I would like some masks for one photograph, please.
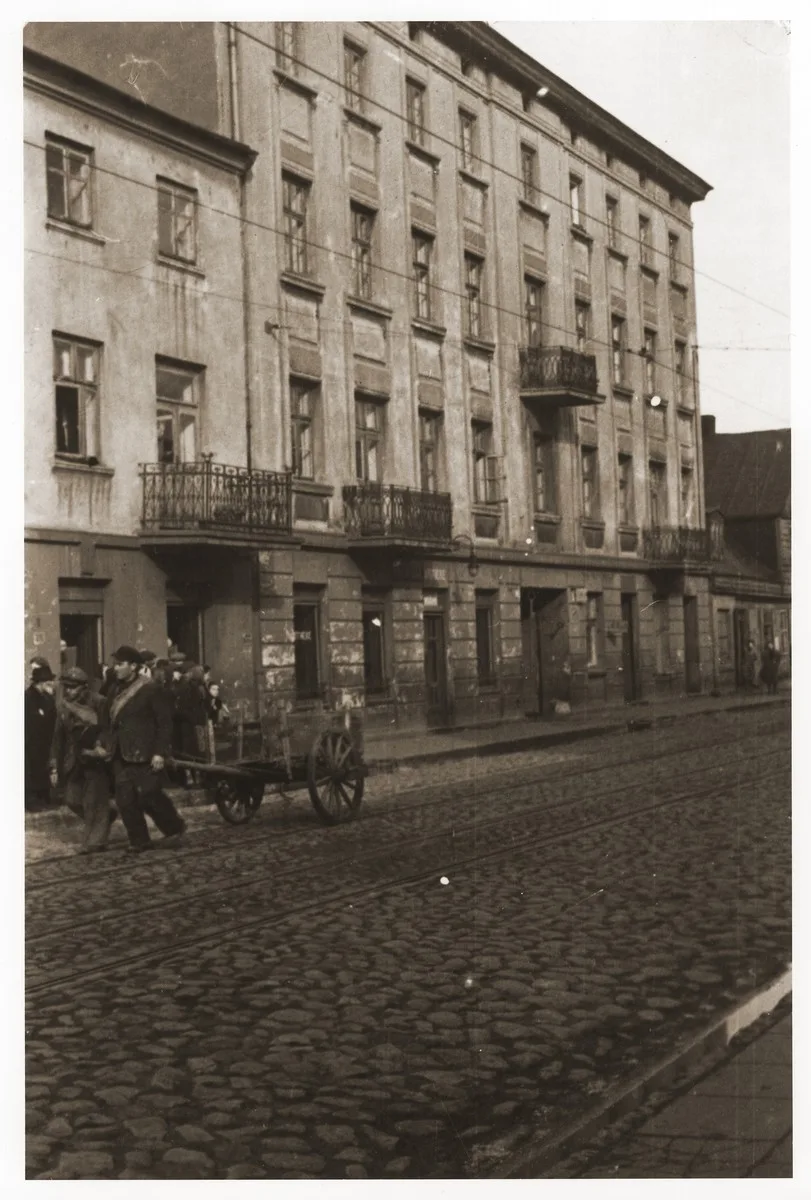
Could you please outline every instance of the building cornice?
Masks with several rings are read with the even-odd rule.
[[[38,52],[25,48],[23,53],[24,85],[27,89],[72,107],[176,151],[190,155],[212,166],[237,174],[244,174],[252,167],[258,152],[246,145],[174,116],[135,98],[72,67],[67,66]]]
[[[497,63],[500,73],[520,90],[534,96],[541,87],[549,90],[543,101],[545,106],[568,118],[583,135],[595,133],[613,148],[624,153],[634,165],[644,167],[648,175],[657,178],[674,193],[691,202],[705,199],[712,186],[556,75],[483,22],[447,22],[414,22],[448,45],[475,55],[491,64]]]

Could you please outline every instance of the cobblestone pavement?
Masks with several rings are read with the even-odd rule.
[[[737,714],[689,722],[671,733],[598,740],[574,751],[502,757],[486,772],[464,764],[371,788],[367,819],[329,831],[313,823],[302,804],[270,807],[247,829],[227,829],[201,811],[186,850],[131,861],[122,855],[33,863],[29,868],[28,1167],[31,1178],[349,1178],[478,1177],[531,1137],[553,1132],[600,1095],[783,968],[790,955],[789,715]]]
[[[792,1002],[790,996],[732,1040],[731,1044],[707,1054],[699,1067],[689,1066],[665,1088],[652,1093],[634,1112],[605,1126],[588,1143],[542,1172],[541,1178],[569,1179],[670,1178],[792,1178]]]

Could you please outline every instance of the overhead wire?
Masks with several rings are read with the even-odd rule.
[[[83,261],[26,246],[27,252],[84,267],[103,270],[115,275],[136,277],[136,273],[152,263],[151,258],[127,270]],[[244,217],[238,213],[199,201],[197,207],[280,238],[286,237],[286,230]],[[158,185],[99,164],[94,161],[90,164],[91,170],[135,185],[157,194],[161,189]],[[205,294],[273,312],[286,312],[284,306],[265,300],[250,300],[213,291],[207,287]],[[526,320],[526,313],[494,303],[481,294],[478,301],[483,309],[514,318],[522,323]],[[331,257],[354,263],[352,253],[306,239],[307,249],[320,251]],[[468,293],[443,286],[432,279],[430,286],[432,292],[449,296],[465,304],[469,299]],[[413,285],[413,275],[373,262],[373,271],[393,276]],[[576,337],[578,331],[541,318],[539,323],[545,331]],[[352,328],[350,318],[319,318],[319,326]],[[713,390],[765,415],[772,415],[750,402],[731,396],[710,385],[703,385],[703,390]],[[613,350],[612,343],[591,333],[587,340],[590,345]],[[657,369],[678,376],[679,372],[661,359],[652,358]],[[186,285],[160,279],[144,280],[186,291]],[[45,153],[46,145],[24,138],[24,144]],[[450,344],[469,344],[466,338],[455,339],[445,334],[442,340]],[[636,350],[625,346],[625,353],[647,359],[644,349]],[[525,341],[513,342],[508,339],[499,339],[500,345],[525,346]],[[409,333],[389,330],[387,336],[409,337]],[[105,243],[120,244],[120,240],[100,234]],[[681,377],[687,382],[695,382],[686,371]],[[290,328],[279,323],[280,330]]]

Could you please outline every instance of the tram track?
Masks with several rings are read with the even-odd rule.
[[[556,809],[569,808],[554,833],[536,829],[539,821],[547,825],[551,810],[535,806],[531,814],[532,829],[519,838],[506,830],[503,818],[490,822],[489,849],[481,850],[482,825],[467,827],[464,831],[446,830],[429,838],[410,839],[416,858],[426,859],[426,841],[450,841],[450,848],[437,847],[431,867],[375,879],[374,870],[385,857],[380,854],[349,864],[354,872],[373,876],[361,885],[338,887],[328,897],[308,898],[274,909],[274,927],[290,918],[405,887],[432,880],[442,865],[457,872],[470,864],[491,862],[506,855],[515,856],[527,851],[553,845],[568,837],[579,837],[614,828],[637,819],[715,797],[734,795],[740,788],[740,780],[726,782],[715,780],[703,787],[692,786],[657,800],[585,821],[571,813],[571,801],[561,802]],[[173,940],[169,946],[150,947],[100,962],[91,962],[80,970],[49,972],[48,978],[28,986],[27,995],[31,998],[136,965],[163,963],[193,947],[203,947],[227,935],[232,939],[267,924],[267,909],[262,915],[232,922],[225,931],[220,926]],[[741,764],[763,761],[783,751],[778,750],[738,758]],[[580,805],[598,805],[607,798],[604,792],[581,798]],[[256,885],[267,905],[269,888],[263,880],[247,880],[244,886]],[[768,779],[790,776],[790,767],[769,768]],[[75,925],[42,936],[59,937],[63,942]],[[692,777],[708,774],[713,766],[687,773]],[[767,777],[764,773],[749,773],[747,778],[755,782]],[[304,869],[301,863],[291,875],[300,881]],[[503,845],[492,845],[498,825]],[[180,901],[186,905],[199,899],[199,893]],[[405,843],[399,843],[393,849],[401,858]],[[385,854],[386,863],[393,861],[391,850]],[[682,783],[686,773],[679,774],[678,785]],[[625,790],[627,783],[612,792]],[[516,813],[515,820],[528,815]]]
[[[642,759],[627,756],[617,756],[606,761],[605,749],[598,748],[583,755],[574,775],[571,762],[557,763],[549,770],[539,772],[536,763],[529,767],[516,766],[500,772],[497,766],[483,772],[473,781],[467,779],[444,786],[444,794],[438,799],[432,784],[422,784],[397,790],[396,795],[383,797],[378,808],[367,806],[363,811],[362,822],[394,819],[423,811],[433,814],[469,797],[473,785],[477,800],[483,800],[513,786],[550,785],[624,767],[645,766],[672,758],[682,758],[691,749],[703,754],[716,749],[730,750],[729,737],[697,746],[680,743],[674,747],[671,735],[668,748],[648,754]],[[90,869],[89,860],[72,854],[43,858],[26,865],[26,895],[31,896],[75,882],[85,885],[123,872],[121,857],[112,849],[112,858]],[[225,847],[223,836],[234,836],[233,852],[244,852],[267,844],[271,827],[274,844],[294,839],[312,829],[312,821],[297,823],[292,827],[279,828],[280,823],[271,816],[263,820],[261,812],[249,828],[215,825],[216,833],[197,839],[195,845],[184,847],[183,860],[199,860],[209,855],[221,854]],[[779,733],[788,734],[783,723],[777,723],[755,731],[753,738],[770,738]],[[51,870],[61,864],[71,868],[49,879],[35,878],[43,870]],[[482,777],[487,780],[498,777],[498,786],[483,789],[477,785]],[[124,859],[129,866],[149,870],[148,866],[140,860]],[[412,803],[407,802],[409,797],[419,797],[429,793],[429,798]],[[528,769],[536,773],[529,779],[523,778]],[[734,762],[741,758],[735,753]]]
[[[26,943],[30,945],[90,928],[95,929],[104,921],[117,924],[136,914],[146,916],[152,912],[165,912],[191,903],[211,901],[213,895],[219,903],[224,895],[232,894],[256,883],[255,869],[261,865],[267,868],[268,864],[252,863],[243,878],[231,882],[217,883],[209,878],[206,888],[145,904],[131,910],[119,909],[101,915],[95,914],[85,920],[52,925],[46,930],[27,934]],[[446,826],[428,834],[421,832],[396,842],[391,849],[395,852],[448,836],[463,837],[473,833],[486,839],[489,833],[502,827],[505,821],[522,821],[541,812],[549,816],[578,802],[569,796],[553,803],[538,804],[537,795],[533,795],[530,806],[523,803],[524,797],[513,794],[511,802],[519,805],[514,811],[502,810],[492,819],[480,820],[460,826]],[[317,868],[327,855],[320,849],[310,862],[298,860],[294,866],[280,872],[270,865],[275,881],[291,878],[303,871]],[[605,789],[584,799],[585,803],[602,803],[623,792],[629,786],[624,783],[616,787]],[[781,750],[770,750],[765,754],[755,754],[736,757],[733,765],[739,768],[743,764],[782,754]],[[710,767],[702,766],[681,774],[680,778],[702,776],[710,770],[717,771],[724,768],[715,762]],[[503,788],[477,794],[477,804],[501,795]],[[538,779],[515,785],[518,792],[535,789]],[[279,854],[278,858],[286,859],[287,855]]]

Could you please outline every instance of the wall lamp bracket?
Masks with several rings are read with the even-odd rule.
[[[454,536],[451,543],[455,546],[459,546],[466,545],[469,549],[469,554],[467,562],[468,573],[473,579],[478,573],[480,564],[476,553],[475,544],[471,536],[466,534],[461,534]]]

